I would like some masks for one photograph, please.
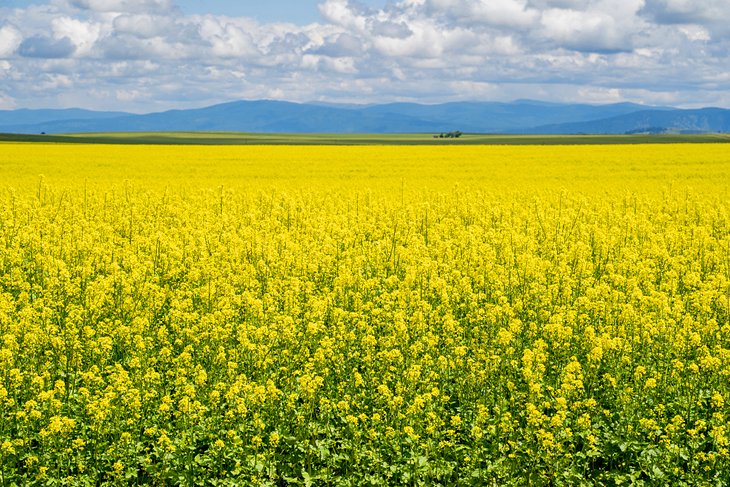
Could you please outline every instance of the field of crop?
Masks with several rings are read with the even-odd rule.
[[[0,485],[695,485],[722,486],[730,483],[730,150],[727,144],[694,145],[362,147],[70,145],[1,143],[0,160]]]

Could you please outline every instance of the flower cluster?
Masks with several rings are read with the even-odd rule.
[[[452,148],[448,147],[270,148],[120,148],[109,155],[133,170],[145,153],[160,165],[139,170],[155,180],[119,182],[114,176],[120,168],[95,167],[85,153],[106,160],[98,146],[48,147],[47,154],[8,144],[0,160],[28,158],[28,167],[44,166],[48,154],[66,154],[68,166],[30,185],[22,172],[7,177],[0,202],[0,482],[9,485],[199,485],[214,479],[221,485],[416,485],[547,485],[612,484],[722,485],[730,473],[730,208],[725,187],[711,176],[730,171],[730,160],[713,146],[694,150],[711,173],[708,177],[689,162],[674,173],[651,155],[691,154],[685,146],[593,148],[599,181],[581,180],[580,159],[591,151],[574,147]],[[626,167],[606,168],[622,159],[640,169],[635,189],[627,193]],[[512,178],[493,180],[511,160],[515,166]],[[224,186],[213,185],[210,174],[229,174]],[[176,173],[165,173],[177,156],[182,165]]]

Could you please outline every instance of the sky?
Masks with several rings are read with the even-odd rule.
[[[730,0],[164,0],[0,0],[0,109],[77,107],[100,110],[121,110],[141,113],[177,108],[199,107],[239,99],[279,99],[299,102],[372,103],[399,101],[434,103],[463,100],[480,101],[541,100],[557,102],[603,103],[624,102],[685,107],[711,106],[730,107]]]

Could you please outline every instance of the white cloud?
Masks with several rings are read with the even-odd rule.
[[[248,58],[258,56],[258,50],[253,38],[246,27],[223,19],[218,19],[210,17],[205,19],[199,24],[200,37],[210,45],[211,54],[217,57],[224,58]]]
[[[630,50],[632,46],[630,33],[623,30],[621,25],[616,22],[615,18],[602,12],[584,12],[566,9],[550,9],[543,13],[541,21],[545,37],[555,42],[559,46],[580,51],[611,51]]]
[[[725,0],[647,0],[641,12],[650,16],[656,21],[660,23],[675,24],[685,24],[694,23],[698,24],[722,22],[730,21],[730,0]]]
[[[42,35],[35,35],[24,40],[19,46],[18,51],[21,56],[29,58],[52,59],[60,59],[72,56],[75,51],[75,47],[72,41],[67,37],[63,37],[58,39]]]
[[[680,32],[686,36],[688,40],[695,41],[709,41],[711,38],[707,29],[703,27],[698,25],[691,24],[689,25],[683,25],[678,27],[679,32]]]
[[[584,8],[589,4],[584,0],[529,0],[528,4],[532,7],[542,10],[546,9],[555,8],[561,8],[577,10]]]
[[[529,8],[526,1],[522,0],[428,0],[426,11],[433,14],[441,15],[461,23],[472,24],[482,24],[497,27],[520,28],[527,28],[533,25],[539,18],[539,12],[533,8]]]
[[[730,0],[689,1],[685,0],[647,0],[640,13],[655,23],[670,26],[686,27],[692,25],[702,27],[713,39],[730,39]]]
[[[171,0],[54,0],[48,4],[16,9],[0,9],[0,58],[12,64],[12,71],[4,70],[3,90],[19,104],[53,106],[71,103],[96,108],[122,108],[148,110],[273,95],[300,101],[320,99],[369,102],[401,99],[432,102],[458,99],[571,98],[575,101],[620,100],[690,103],[687,100],[727,100],[730,83],[724,61],[730,52],[728,0],[703,3],[671,0],[391,0],[379,9],[368,9],[355,0],[323,0],[319,7],[323,21],[302,26],[286,23],[259,23],[252,19],[210,15],[184,15]],[[43,86],[45,91],[27,88]]]
[[[84,56],[90,54],[103,29],[102,25],[94,22],[86,22],[68,17],[69,16],[63,16],[52,20],[51,24],[51,28],[54,38],[59,39],[67,38],[75,45],[75,54],[79,56]]]
[[[339,33],[332,36],[328,36],[322,45],[313,50],[312,53],[333,57],[346,57],[363,54],[362,53],[364,49],[363,43],[358,37],[345,33]]]
[[[11,25],[0,26],[0,58],[8,57],[15,53],[22,41],[22,35],[16,28]]]
[[[578,90],[579,97],[586,102],[600,104],[620,102],[626,98],[622,94],[620,89],[615,88],[589,87],[583,87]]]
[[[320,12],[326,21],[336,25],[350,30],[354,32],[364,32],[367,28],[368,19],[350,4],[349,0],[327,0],[319,6]]]
[[[169,18],[155,15],[145,14],[122,14],[114,18],[112,23],[114,32],[120,34],[128,34],[140,38],[151,38],[163,34],[170,26],[174,22]]]

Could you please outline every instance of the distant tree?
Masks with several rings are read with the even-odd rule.
[[[451,131],[453,132],[444,133],[440,133],[438,136],[434,135],[434,138],[459,138],[459,137],[464,134],[460,131]]]

